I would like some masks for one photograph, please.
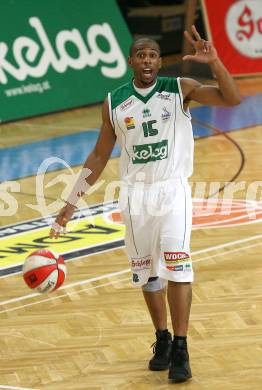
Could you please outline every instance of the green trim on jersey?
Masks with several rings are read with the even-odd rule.
[[[132,84],[132,82],[129,82],[125,84],[116,89],[111,92],[111,110],[115,109],[118,106],[126,100],[131,96],[133,95],[133,89],[131,88]]]
[[[179,93],[178,83],[176,78],[166,77],[158,77],[157,82],[154,88],[148,95],[144,96],[140,95],[135,89],[133,85],[133,80],[128,83],[123,85],[116,89],[111,92],[111,109],[114,109],[130,97],[135,96],[144,103],[147,103],[150,98],[157,92],[162,92]]]
[[[133,84],[133,80],[131,83],[131,87],[133,91],[133,95],[143,102],[143,103],[147,103],[150,98],[154,95],[157,90],[158,92],[159,80],[158,78],[155,86],[151,92],[145,96],[139,94],[135,89]]]
[[[160,82],[158,90],[158,92],[162,92],[179,93],[179,89],[178,85],[177,78],[173,77],[159,77],[158,80]]]

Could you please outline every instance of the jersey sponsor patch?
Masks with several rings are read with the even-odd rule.
[[[171,94],[169,93],[162,92],[158,92],[156,95],[156,97],[162,99],[162,100],[166,100],[171,101]]]
[[[126,127],[127,130],[135,129],[135,125],[134,118],[132,117],[126,117],[124,120]]]
[[[163,107],[162,113],[161,115],[162,121],[166,121],[170,119],[171,115],[171,113],[165,108],[167,107]]]
[[[168,156],[168,140],[162,140],[162,141],[155,143],[139,145],[133,145],[133,156],[132,160],[133,164],[143,164],[154,161],[166,159]]]
[[[123,111],[127,110],[127,109],[133,105],[134,101],[132,98],[130,98],[128,99],[120,105],[120,110]]]

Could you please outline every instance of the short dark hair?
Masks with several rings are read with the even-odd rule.
[[[143,38],[139,38],[133,41],[130,47],[129,52],[129,56],[132,56],[134,48],[137,46],[144,44],[142,43],[147,43],[147,42],[151,43],[155,45],[157,50],[159,53],[159,55],[161,55],[161,51],[158,42],[153,39],[146,37],[141,37]]]

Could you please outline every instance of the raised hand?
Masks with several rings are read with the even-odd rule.
[[[185,37],[188,41],[194,48],[195,50],[195,54],[193,55],[187,55],[183,57],[183,60],[191,60],[202,63],[211,63],[218,58],[217,52],[215,48],[212,43],[212,42],[202,39],[200,35],[196,29],[194,25],[191,27],[192,31],[193,37],[190,35],[188,31],[185,31],[184,34]]]

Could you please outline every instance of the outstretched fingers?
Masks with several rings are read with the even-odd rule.
[[[192,25],[191,28],[192,32],[194,36],[197,41],[201,41],[201,39],[202,39],[195,26],[196,25]]]
[[[193,24],[191,27],[191,29],[193,34],[193,38],[191,35],[188,31],[184,31],[184,35],[187,40],[194,46],[200,42],[205,42],[201,37],[196,28]]]
[[[188,41],[188,42],[194,46],[195,41],[194,40],[191,35],[190,35],[188,31],[184,31],[184,35],[185,37]]]
[[[192,32],[191,34],[187,31],[184,32],[184,35],[187,40],[193,47],[195,51],[195,53],[194,54],[186,55],[181,59],[185,60],[191,60],[196,61],[202,63],[210,63],[218,58],[216,49],[214,48],[213,43],[202,38],[201,37],[196,28],[193,24],[191,27]]]

